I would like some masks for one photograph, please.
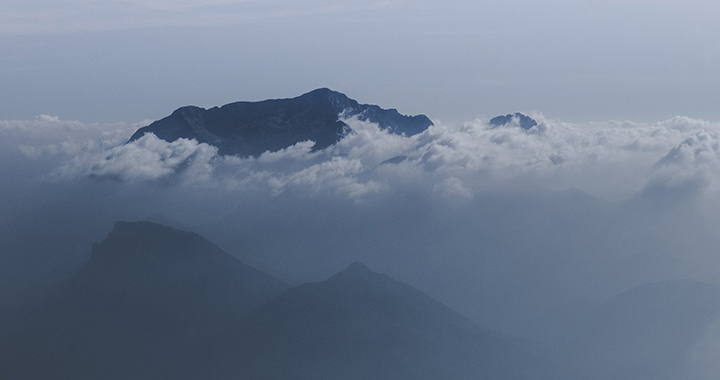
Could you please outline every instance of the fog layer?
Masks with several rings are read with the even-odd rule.
[[[346,120],[352,130],[337,144],[321,151],[312,151],[313,142],[302,142],[277,152],[267,152],[257,157],[219,156],[215,147],[183,139],[168,143],[150,134],[130,143],[126,141],[141,124],[87,124],[42,115],[35,120],[0,121],[0,169],[5,179],[0,183],[2,236],[3,292],[8,299],[26,284],[87,251],[91,243],[103,237],[117,220],[156,219],[197,231],[246,263],[293,284],[324,279],[357,260],[420,289],[484,327],[529,338],[562,350],[568,326],[578,323],[614,297],[641,284],[684,278],[720,284],[716,254],[720,168],[720,124],[683,117],[648,124],[628,122],[567,123],[534,115],[539,124],[526,132],[512,124],[492,129],[484,118],[453,125],[438,121],[424,133],[409,138],[385,133],[375,125],[352,119]],[[695,344],[689,372],[711,371],[707,352],[716,348],[717,329],[709,327],[707,338]]]

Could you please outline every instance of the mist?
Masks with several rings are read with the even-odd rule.
[[[482,118],[456,124],[440,122],[414,137],[393,135],[368,122],[346,118],[351,130],[335,145],[315,152],[310,141],[255,157],[218,156],[216,147],[183,138],[169,143],[150,134],[127,144],[130,134],[149,122],[92,124],[49,117],[1,122],[2,220],[3,300],[7,306],[59,267],[84,260],[92,243],[102,240],[117,220],[149,220],[197,232],[247,264],[294,285],[324,280],[356,260],[417,288],[464,315],[479,326],[533,341],[566,358],[568,347],[587,347],[576,331],[617,296],[644,284],[683,279],[719,285],[720,262],[717,258],[720,163],[719,123],[682,117],[651,123],[618,122],[568,123],[533,114],[539,125],[526,131],[512,124],[493,128]],[[717,345],[717,324],[708,324],[705,338],[687,341],[687,360],[677,361],[686,375],[712,379],[715,369],[709,360]],[[599,363],[586,357],[571,359],[581,363]],[[596,354],[611,356],[612,348]]]

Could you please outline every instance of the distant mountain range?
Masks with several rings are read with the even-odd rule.
[[[243,264],[198,235],[149,222],[119,223],[101,243],[93,245],[91,258],[74,275],[58,287],[28,317],[0,338],[0,366],[4,379],[204,379],[208,378],[291,379],[537,379],[538,361],[527,342],[478,328],[465,318],[413,288],[356,263],[326,281],[294,287]]]
[[[422,132],[434,123],[424,115],[406,116],[393,109],[383,109],[376,105],[361,104],[341,93],[325,88],[321,88],[292,99],[275,99],[256,102],[237,102],[209,109],[191,106],[179,108],[169,116],[140,129],[133,134],[130,141],[134,141],[150,131],[165,141],[174,141],[180,138],[195,139],[199,142],[217,146],[221,155],[257,156],[267,151],[276,151],[303,141],[311,140],[315,142],[314,150],[324,149],[339,141],[346,132],[347,126],[339,117],[356,117],[361,120],[376,123],[383,129],[395,134],[414,135]]]
[[[256,102],[241,101],[207,109],[194,106],[181,107],[168,116],[136,131],[128,142],[136,141],[147,133],[153,133],[159,138],[169,142],[182,138],[191,139],[217,147],[220,155],[236,155],[241,157],[258,156],[267,151],[277,151],[307,140],[314,141],[313,151],[324,149],[338,142],[348,132],[348,126],[341,118],[356,117],[360,120],[378,124],[382,129],[394,134],[412,136],[424,132],[433,122],[425,115],[408,116],[401,114],[395,109],[384,109],[376,105],[361,104],[342,93],[325,88],[320,88],[294,98],[284,99],[272,99]],[[513,124],[527,131],[538,124],[535,120],[521,113],[495,117],[489,121],[492,128]]]
[[[412,287],[357,262],[324,281],[293,286],[246,265],[198,235],[150,222],[119,222],[103,241],[93,244],[90,257],[63,282],[50,281],[51,292],[31,310],[0,329],[0,378],[5,379],[327,379],[463,379],[556,380],[571,379],[670,380],[704,378],[698,371],[715,362],[718,335],[716,325],[720,316],[720,287],[690,280],[648,283],[619,294],[566,327],[567,339],[553,352],[543,354],[534,343],[478,327],[463,316]]]

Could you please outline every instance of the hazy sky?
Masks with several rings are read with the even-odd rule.
[[[192,104],[208,107],[235,101],[295,96],[318,87],[330,87],[363,102],[398,108],[403,113],[424,113],[437,120],[458,121],[516,111],[540,111],[548,117],[570,121],[608,120],[660,121],[678,115],[720,121],[717,100],[720,96],[720,23],[720,5],[715,1],[617,1],[537,0],[441,1],[205,0],[64,0],[3,0],[0,9],[0,119],[30,119],[42,113],[89,122],[134,122],[162,117],[181,105]]]
[[[411,1],[237,0],[0,0],[0,221],[0,280],[30,278],[75,257],[105,236],[117,220],[140,220],[158,212],[200,233],[249,264],[294,283],[324,279],[357,260],[423,290],[486,327],[539,340],[562,331],[572,315],[640,284],[674,278],[689,278],[720,284],[720,106],[720,1],[680,1],[480,0]],[[359,119],[345,120],[352,129],[335,145],[315,152],[308,141],[255,157],[218,156],[216,147],[190,140],[163,141],[151,134],[127,144],[135,130],[185,104],[210,107],[236,101],[296,96],[319,87],[330,87],[355,99],[412,114],[425,113],[437,123],[413,137],[397,136]],[[485,118],[517,111],[529,113],[539,124],[527,132],[513,124],[493,129]],[[700,351],[714,367],[720,340],[712,330]]]

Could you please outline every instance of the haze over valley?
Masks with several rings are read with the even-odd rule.
[[[711,362],[720,291],[716,284],[715,237],[718,161],[717,124],[682,117],[653,124],[604,122],[579,125],[516,114],[450,125],[371,106],[360,106],[340,93],[322,88],[294,99],[242,104],[243,110],[220,114],[231,105],[189,115],[184,107],[150,126],[70,122],[51,117],[2,122],[4,166],[11,180],[5,183],[2,237],[4,362],[14,376],[81,378],[128,377],[231,377],[455,378],[634,378],[648,372],[655,378],[705,377]],[[328,142],[320,148],[308,136]],[[182,230],[200,233],[217,245]]]
[[[206,0],[27,2],[9,0],[0,9],[0,215],[0,379],[315,379],[714,380],[720,378],[720,234],[720,115],[715,104],[718,94],[718,4],[695,0],[687,4],[547,1],[366,2]]]

